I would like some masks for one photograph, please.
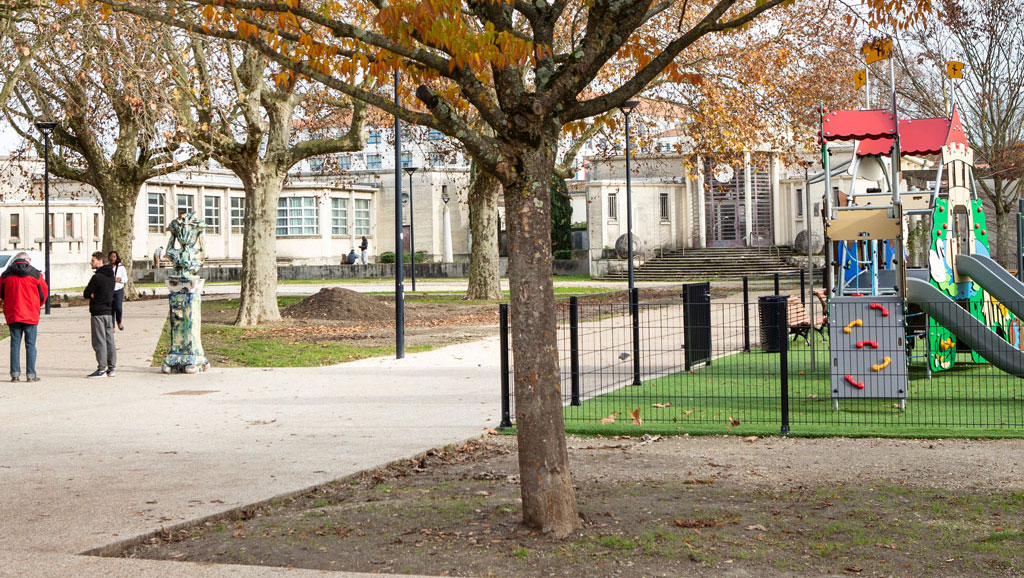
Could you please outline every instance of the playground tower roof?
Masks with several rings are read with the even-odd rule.
[[[842,111],[831,111],[824,116],[822,128],[822,136],[825,141],[842,140],[858,140],[857,155],[861,156],[876,155],[887,155],[891,153],[896,127],[894,115],[889,110],[846,110]],[[967,145],[966,135],[961,123],[958,111],[955,106],[950,117],[915,119],[907,119],[898,121],[901,154],[922,155],[939,154],[943,146],[952,143]]]

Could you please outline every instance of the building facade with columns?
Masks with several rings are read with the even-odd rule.
[[[340,176],[326,176],[308,170],[291,174],[279,199],[275,225],[277,258],[296,264],[337,264],[366,237],[372,261],[383,252],[393,251],[395,235],[393,170],[355,170]],[[156,249],[166,249],[166,224],[181,211],[194,211],[204,218],[206,258],[212,263],[241,260],[246,196],[240,182],[229,170],[205,168],[153,178],[142,186],[136,205],[133,228],[133,260],[150,260]],[[426,253],[429,259],[468,259],[470,242],[466,196],[468,169],[430,170],[413,173],[412,198],[414,213],[404,204],[404,237],[408,251],[415,233],[416,250]],[[97,191],[85,185],[50,177],[51,278],[56,289],[83,286],[90,276],[89,257],[93,251],[102,250],[103,207]],[[0,159],[0,249],[44,251],[43,163],[35,159]],[[403,174],[403,192],[409,194],[408,174]],[[445,255],[446,240],[452,249]]]
[[[824,181],[812,171],[806,179],[800,164],[792,157],[769,151],[757,151],[732,155],[700,156],[689,154],[659,154],[635,156],[631,159],[633,170],[630,185],[633,209],[633,233],[642,251],[648,257],[679,249],[713,247],[764,247],[793,245],[798,234],[810,224],[818,234],[824,229],[821,215]],[[587,220],[591,263],[601,261],[605,249],[614,248],[617,239],[627,232],[627,198],[624,156],[589,158],[586,178],[573,188],[577,191],[573,221]],[[842,191],[849,191],[852,175],[847,171],[841,170],[833,173],[832,185]],[[928,168],[928,160],[912,157],[903,157],[903,170]],[[841,166],[852,153],[852,146],[849,151],[839,150],[833,153],[833,166]],[[862,179],[857,182],[858,191],[863,192],[874,183]],[[590,267],[593,275],[603,274],[600,264]],[[813,163],[818,157],[808,152],[802,160]],[[581,205],[586,208],[583,215],[576,212]],[[810,194],[811,207],[807,207],[806,194]]]

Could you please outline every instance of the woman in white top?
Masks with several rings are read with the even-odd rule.
[[[115,280],[113,305],[112,312],[116,323],[120,331],[124,329],[122,322],[123,313],[124,287],[127,280],[127,271],[122,263],[117,251],[111,251],[108,255],[108,263],[114,271]]]

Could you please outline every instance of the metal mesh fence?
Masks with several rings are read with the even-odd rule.
[[[689,284],[637,290],[635,309],[626,290],[558,301],[558,341],[565,423],[574,427],[642,423],[649,427],[683,430],[702,424],[727,430],[744,423],[807,433],[921,433],[942,434],[941,427],[1008,431],[1024,425],[1024,376],[1021,328],[1013,310],[1024,312],[1024,305],[982,301],[957,303],[949,300],[906,304],[898,296],[832,298],[825,316],[823,291],[815,295],[808,277],[789,276],[773,277],[710,284]],[[515,398],[511,393],[504,400],[511,416]],[[512,371],[510,356],[505,383]],[[814,287],[820,287],[821,277],[816,275]]]

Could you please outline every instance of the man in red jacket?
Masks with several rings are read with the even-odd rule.
[[[16,255],[8,268],[0,277],[0,298],[3,302],[3,310],[10,332],[10,373],[12,382],[19,382],[21,373],[20,360],[20,347],[23,336],[26,344],[26,377],[29,382],[39,381],[35,368],[37,354],[36,345],[37,328],[42,304],[46,301],[48,294],[48,287],[39,270],[32,267],[27,253],[21,252]]]

